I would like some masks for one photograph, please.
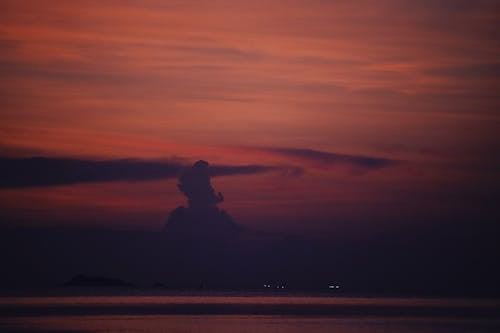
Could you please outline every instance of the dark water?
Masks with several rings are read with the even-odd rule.
[[[500,332],[500,301],[490,300],[391,298],[336,297],[296,295],[234,295],[212,295],[108,296],[0,297],[0,331],[5,332],[183,332],[254,332],[258,333],[279,332],[337,332],[342,333],[389,332]]]

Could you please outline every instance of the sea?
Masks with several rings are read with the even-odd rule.
[[[428,298],[406,297],[367,297],[323,294],[239,292],[106,292],[82,292],[11,295],[0,296],[0,332],[105,332],[110,333],[121,332],[218,333],[269,333],[300,332],[323,333],[329,332],[346,333],[370,333],[387,332],[391,333],[458,332],[500,332],[500,299]]]

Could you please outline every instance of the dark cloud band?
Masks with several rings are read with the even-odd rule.
[[[174,178],[188,165],[174,161],[152,161],[125,159],[100,161],[66,158],[51,158],[43,157],[21,158],[5,158],[0,158],[0,188],[19,188],[48,186],[80,183],[122,181],[141,181]],[[276,170],[281,168],[258,165],[242,165],[238,166],[214,165],[211,170],[212,176],[256,174]]]

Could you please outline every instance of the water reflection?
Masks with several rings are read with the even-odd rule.
[[[213,333],[278,333],[285,332],[294,333],[299,332],[322,333],[330,332],[347,333],[376,333],[380,332],[393,333],[417,333],[434,332],[438,333],[459,332],[498,332],[499,324],[474,320],[439,319],[377,318],[337,318],[307,317],[253,316],[227,316],[215,315],[205,316],[175,315],[110,315],[108,316],[54,316],[26,318],[11,318],[0,325],[1,331],[14,332],[101,332],[116,333],[130,332]]]
[[[5,332],[180,332],[188,333],[210,332],[256,332],[260,333],[277,332],[311,332],[315,333],[332,332],[359,333],[372,332],[500,332],[499,301],[483,300],[384,298],[312,297],[308,296],[216,295],[173,295],[168,296],[83,296],[49,297],[0,297],[0,331]]]

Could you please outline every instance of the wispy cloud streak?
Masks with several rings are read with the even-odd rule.
[[[264,150],[270,152],[288,156],[290,157],[302,159],[329,165],[338,164],[347,164],[367,169],[374,169],[383,168],[397,163],[397,161],[390,159],[381,157],[358,155],[342,154],[311,149],[293,148],[264,148]]]

